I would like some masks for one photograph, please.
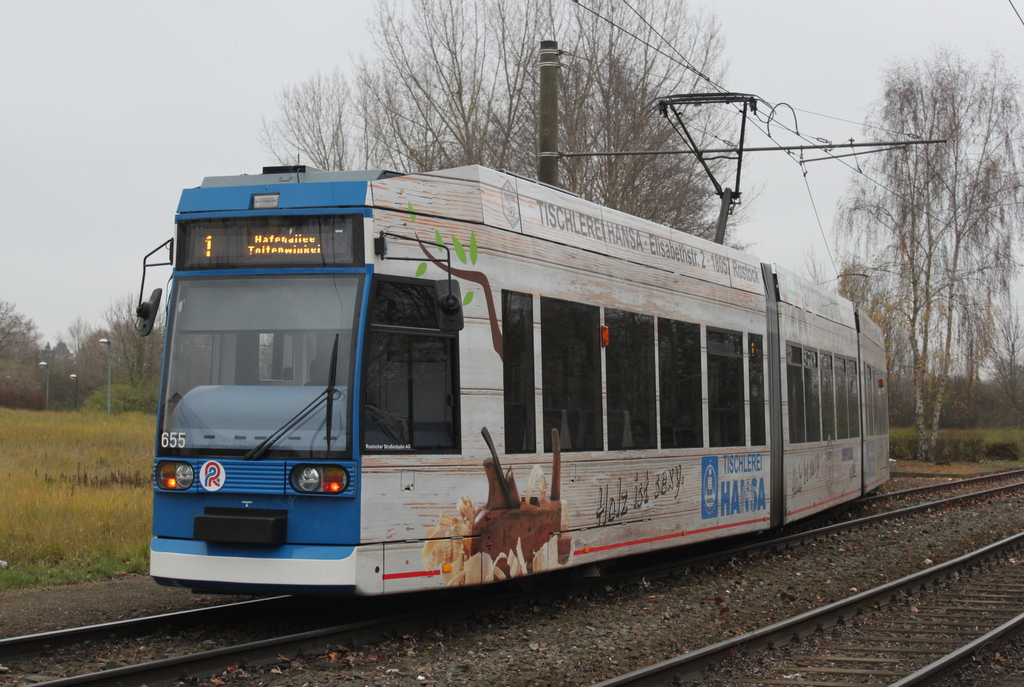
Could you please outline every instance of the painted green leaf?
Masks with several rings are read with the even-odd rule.
[[[417,216],[414,210],[413,205],[410,200],[407,205],[407,209],[410,215],[410,220],[416,222]]]
[[[435,229],[435,241],[440,251],[444,251],[444,242],[442,237],[439,231]]]
[[[420,277],[426,272],[427,268],[427,264],[424,262],[419,265],[415,274],[416,277]]]
[[[465,295],[463,299],[463,306],[467,306],[471,303],[473,299],[474,293],[473,291],[468,291]]]
[[[470,241],[470,250],[469,255],[471,264],[474,265],[476,264],[478,255],[478,247],[476,238],[475,231],[471,232]]]
[[[464,247],[457,237],[453,235],[452,238],[454,248],[457,256],[461,262],[465,264],[467,260],[466,252]]]

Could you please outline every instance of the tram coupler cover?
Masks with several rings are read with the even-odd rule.
[[[193,538],[197,540],[220,543],[268,545],[278,546],[286,543],[287,525],[287,510],[281,510],[214,507],[206,507],[203,515],[194,516]]]

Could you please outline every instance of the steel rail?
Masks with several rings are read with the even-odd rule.
[[[947,655],[925,666],[889,686],[892,687],[912,687],[932,684],[956,672],[960,667],[988,645],[999,640],[1020,633],[1024,627],[1024,612],[1005,623]]]
[[[378,641],[393,632],[399,632],[407,627],[416,626],[430,615],[436,616],[436,610],[419,613],[410,613],[305,632],[186,655],[54,680],[46,682],[47,687],[67,687],[82,685],[97,687],[124,687],[128,685],[146,685],[151,686],[169,684],[185,676],[209,676],[219,673],[231,664],[240,663],[251,666],[278,662],[280,656],[321,651],[341,645]]]
[[[998,554],[1024,546],[1024,533],[1020,533],[975,551],[880,586],[745,634],[594,684],[591,687],[659,687],[666,684],[676,684],[723,660],[731,654],[773,648],[812,634],[855,614],[858,610],[896,599],[902,591],[928,585]],[[922,682],[910,682],[905,685],[925,684]]]
[[[1024,469],[1007,471],[936,484],[918,487],[882,494],[876,494],[863,497],[853,503],[866,504],[881,500],[897,498],[946,489],[969,485],[977,482],[990,481],[1024,475]]]
[[[140,636],[168,627],[193,627],[214,622],[224,622],[264,613],[292,597],[277,596],[155,615],[14,637],[0,639],[0,660],[35,655],[44,650],[77,644],[87,641],[108,640],[112,635],[122,638]]]
[[[1003,485],[989,489],[949,497],[942,499],[869,516],[824,527],[804,533],[803,535],[815,534],[819,536],[829,534],[833,531],[856,527],[870,524],[876,521],[915,513],[937,507],[951,505],[955,503],[993,496],[1024,487],[1024,482],[1016,482],[1008,485]],[[802,534],[795,534],[788,538],[798,539]]]

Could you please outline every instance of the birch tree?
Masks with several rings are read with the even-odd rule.
[[[864,175],[855,178],[839,210],[838,233],[851,261],[869,278],[876,295],[875,306],[897,325],[888,330],[890,348],[903,346],[909,353],[912,366],[914,413],[922,460],[929,457],[935,442],[950,374],[959,355],[984,356],[989,346],[983,335],[991,332],[995,295],[1006,290],[1016,268],[1012,256],[1020,230],[1022,190],[1019,166],[1021,102],[1020,84],[1000,56],[994,55],[984,64],[969,63],[952,50],[938,49],[929,59],[896,61],[884,74],[882,96],[869,123],[888,131],[947,141],[937,145],[906,146],[861,161]]]

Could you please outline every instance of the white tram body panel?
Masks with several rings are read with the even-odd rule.
[[[865,431],[863,444],[864,494],[876,489],[890,478],[887,389],[887,360],[883,332],[879,326],[865,316],[860,321],[860,348],[862,361],[861,372],[863,383],[863,411]]]
[[[836,387],[836,360],[856,364],[858,358],[857,327],[853,310],[849,303],[832,293],[823,291],[799,276],[777,267],[781,359],[779,363],[783,379],[782,416],[785,424],[784,465],[785,518],[787,522],[807,516],[860,496],[862,484],[861,438],[848,431],[836,434],[836,404],[832,404],[830,414],[822,401],[825,397],[825,379],[830,379],[832,389]],[[822,427],[815,435],[809,431],[814,416]],[[847,418],[857,410],[847,403]],[[802,404],[803,412],[793,412],[796,403]],[[804,428],[795,427],[800,420],[804,419]],[[798,364],[793,358],[794,354],[801,356]]]
[[[710,448],[708,418],[707,327],[765,336],[765,288],[760,264],[749,256],[580,199],[544,186],[478,167],[376,181],[371,187],[375,231],[415,236],[430,243],[439,234],[447,244],[478,245],[475,269],[487,275],[491,304],[500,304],[502,289],[533,295],[535,446],[543,446],[540,297],[564,299],[701,325],[703,432],[701,447],[682,449],[658,448],[562,452],[561,474],[562,565],[573,565],[768,528],[773,504],[770,490],[771,458],[766,441],[750,446],[750,398],[745,399],[746,445]],[[505,467],[511,469],[520,486],[537,467],[551,484],[551,453],[512,454],[503,433],[501,359],[491,344],[493,330],[502,328],[500,313],[490,313],[480,285],[462,281],[463,291],[474,290],[460,338],[462,453],[451,456],[400,454],[366,456],[363,463],[364,541],[384,541],[386,591],[452,584],[461,564],[479,567],[464,579],[490,579],[487,560],[472,557],[470,516],[488,496],[488,481],[480,465],[488,454],[479,429],[489,426]],[[823,444],[794,449],[786,458],[786,521],[802,517],[860,494],[859,446],[851,439],[828,448]],[[857,357],[852,307],[840,312],[840,299],[831,299],[832,311],[786,305],[784,331],[796,339]],[[416,262],[377,261],[375,272],[411,276]],[[394,241],[387,257],[420,258],[426,248]],[[440,572],[444,557],[431,554],[444,547],[455,572]],[[437,534],[454,535],[454,544],[438,545]],[[749,383],[749,364],[744,365],[744,389]],[[602,389],[607,414],[607,378]],[[607,422],[602,445],[609,446]],[[855,450],[855,459],[844,454],[844,449]]]

